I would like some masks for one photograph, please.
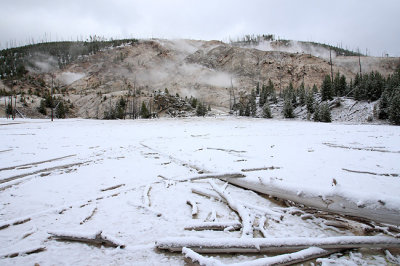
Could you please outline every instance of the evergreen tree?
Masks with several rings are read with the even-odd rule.
[[[396,125],[400,125],[400,87],[399,87],[394,90],[392,99],[391,99],[388,113],[390,122]]]
[[[388,110],[390,102],[390,97],[388,89],[385,89],[385,90],[381,97],[379,101],[379,107],[378,118],[381,119],[387,119],[389,115],[388,112],[389,114]]]
[[[319,109],[319,121],[324,122],[331,122],[331,114],[329,106],[327,103],[322,103]]]
[[[259,106],[262,107],[266,101],[267,97],[267,88],[263,83],[262,87],[259,100]]]
[[[285,118],[294,118],[294,112],[292,102],[288,97],[286,100],[285,98],[283,110],[283,114]]]
[[[321,87],[321,93],[322,101],[331,100],[333,95],[332,90],[332,84],[331,79],[329,75],[326,75],[324,79],[323,83]]]
[[[257,109],[256,102],[256,94],[254,90],[252,90],[250,97],[250,113],[253,118],[254,116],[255,118]]]
[[[319,104],[316,103],[314,107],[314,111],[313,120],[317,122],[320,121],[319,112],[320,114],[320,108]]]
[[[245,109],[243,104],[240,104],[239,107],[239,116],[244,116],[245,114]]]
[[[269,105],[268,102],[266,102],[263,107],[263,118],[272,118],[271,110]]]
[[[330,109],[328,103],[323,103],[319,105],[316,105],[314,109],[315,109],[314,113],[313,120],[317,122],[331,122],[331,114]]]
[[[278,101],[276,92],[277,91],[273,90],[271,96],[271,98],[270,98],[273,103],[276,104],[277,104]]]
[[[306,93],[306,100],[305,100],[308,113],[312,114],[314,111],[314,96],[312,92],[310,91]]]
[[[250,103],[247,103],[244,114],[246,116],[250,116],[251,112],[250,107]]]
[[[119,101],[118,101],[116,106],[115,115],[117,119],[123,119],[125,118],[126,102],[124,98],[122,96]],[[151,115],[149,112],[149,116]]]
[[[65,118],[66,116],[66,112],[64,104],[62,101],[60,101],[57,106],[56,111],[56,117],[59,118]]]
[[[204,104],[200,102],[197,107],[196,111],[196,115],[199,116],[205,116],[207,112],[207,108]]]
[[[7,116],[11,116],[12,114],[12,105],[9,103],[8,102],[6,109],[6,114]]]
[[[47,113],[46,107],[46,103],[45,100],[42,99],[40,102],[40,107],[39,105],[38,110],[41,114],[46,115]]]
[[[145,119],[150,118],[150,113],[144,101],[143,100],[140,111],[140,116]]]
[[[196,98],[192,97],[191,96],[190,103],[192,107],[192,108],[196,108],[197,104],[198,104],[198,100]]]
[[[316,85],[314,84],[312,88],[312,93],[314,94],[318,93],[318,89]]]
[[[343,75],[342,74],[339,81],[339,85],[338,92],[337,96],[344,96],[347,90],[347,88],[346,77]]]
[[[298,91],[299,103],[300,105],[304,105],[305,103],[306,94],[305,89],[303,81],[300,86],[297,91]]]
[[[334,96],[340,96],[340,75],[338,71],[335,75],[332,85],[332,91]]]

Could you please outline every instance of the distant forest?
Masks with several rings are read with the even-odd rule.
[[[127,43],[132,44],[139,41],[136,39],[132,39],[112,40],[106,41],[95,36],[86,41],[48,42],[1,50],[0,53],[0,79],[17,79],[23,77],[27,72],[28,68],[33,69],[38,68],[34,63],[36,57],[46,55],[54,58],[54,64],[61,69],[70,63],[85,56],[97,53],[99,51],[104,48],[120,46]]]
[[[275,42],[279,46],[290,47],[292,41],[284,39],[276,39],[275,35],[271,34],[267,34],[263,35],[245,35],[234,40],[230,40],[231,45],[241,45],[245,46],[252,45],[257,45],[264,41]],[[331,50],[337,54],[335,55],[346,56],[364,56],[361,52],[356,52],[336,46],[314,42],[298,41],[298,43],[305,46],[307,45],[311,45],[315,47],[319,47],[324,48],[328,50]]]

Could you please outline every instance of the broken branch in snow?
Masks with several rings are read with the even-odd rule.
[[[20,251],[11,252],[11,253],[2,254],[1,253],[0,258],[13,258],[22,255],[28,255],[41,252],[46,250],[45,246],[37,246],[39,247],[35,247]]]
[[[289,265],[298,263],[306,261],[317,258],[323,257],[328,255],[340,251],[338,250],[327,250],[316,247],[310,247],[300,251],[292,253],[279,255],[273,257],[269,257],[257,259],[252,261],[248,261],[231,264],[227,265],[241,266],[255,266],[278,265]],[[218,260],[213,258],[207,258],[199,254],[188,248],[184,247],[182,250],[183,255],[187,258],[191,260],[192,262],[196,262],[204,266],[222,266],[228,264],[224,264]]]
[[[157,176],[165,180],[169,180],[179,182],[193,181],[195,180],[208,179],[215,178],[219,179],[236,178],[241,178],[246,177],[246,176],[240,173],[227,173],[223,174],[216,174],[198,175],[182,179],[171,179],[161,175],[159,175]]]
[[[342,168],[342,170],[349,172],[355,173],[366,174],[380,176],[389,176],[398,177],[399,175],[400,174],[392,173],[378,173],[365,171],[349,170],[351,169]]]
[[[254,215],[250,214],[250,213],[245,207],[234,200],[227,193],[217,186],[213,180],[208,181],[212,187],[221,197],[225,199],[231,209],[235,211],[239,216],[241,220],[242,224],[242,237],[253,237],[253,231]]]
[[[71,157],[76,156],[76,154],[71,154],[73,155],[69,155],[61,157],[51,159],[42,161],[29,163],[25,164],[19,165],[3,168],[0,169],[0,171],[9,170],[10,170],[23,167],[30,166],[36,166],[40,164],[42,164],[59,160]]]
[[[6,222],[5,222],[2,224],[0,224],[0,230],[4,229],[12,225],[19,225],[30,221],[32,219],[29,217],[24,217],[22,218],[13,220]]]
[[[72,241],[81,242],[94,245],[100,245],[112,247],[119,247],[123,248],[126,246],[117,240],[109,236],[107,236],[101,231],[98,232],[93,234],[87,234],[72,232],[47,232],[54,238],[65,241]]]
[[[89,220],[93,217],[97,210],[97,207],[95,207],[89,216],[85,218],[82,222],[80,222],[81,225],[88,221]]]
[[[246,169],[241,169],[242,172],[250,172],[255,171],[270,170],[279,169],[282,167],[278,167],[271,166],[269,167],[252,168]]]
[[[146,206],[150,207],[151,204],[149,194],[151,189],[151,185],[146,185],[145,189],[144,189],[142,197],[143,201],[143,204]]]
[[[241,202],[239,202],[247,208],[252,210],[260,214],[261,215],[269,215],[273,220],[278,221],[282,219],[282,212],[260,207],[252,204]],[[213,199],[224,202],[226,202],[224,198],[223,198],[213,191],[208,189],[196,188],[191,188],[192,193],[193,193]]]
[[[184,246],[200,253],[252,253],[281,252],[296,251],[310,247],[317,247],[325,249],[340,249],[363,248],[400,248],[400,239],[383,236],[340,236],[338,237],[328,237],[324,238],[308,237],[276,238],[232,238],[210,239],[191,237],[166,238],[157,241],[155,246],[159,249],[169,250],[175,252],[180,252]]]
[[[380,148],[370,147],[353,147],[341,145],[336,144],[332,143],[321,143],[329,147],[338,148],[348,149],[357,150],[361,150],[377,152],[390,153],[400,153],[400,151],[393,151],[385,150]]]
[[[207,189],[195,188],[191,188],[192,193],[196,193],[196,194],[200,195],[213,199],[221,201],[225,201],[225,200],[213,191]]]
[[[192,207],[192,213],[191,211],[192,217],[193,217],[197,215],[198,213],[198,208],[196,202],[193,200],[187,200],[187,202],[186,203]]]
[[[197,223],[193,223],[186,225],[184,229],[187,230],[194,230],[198,231],[205,230],[215,230],[222,231],[230,229],[228,230],[238,230],[242,227],[240,222],[198,222]]]
[[[112,186],[107,188],[101,189],[101,192],[110,191],[108,190],[113,190],[122,186],[125,186],[125,184],[120,184],[118,185]]]

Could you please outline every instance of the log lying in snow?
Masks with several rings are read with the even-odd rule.
[[[316,258],[320,258],[339,251],[340,250],[326,250],[319,248],[315,247],[311,247],[297,252],[270,257],[257,259],[252,261],[248,261],[231,264],[224,264],[218,260],[211,258],[207,258],[199,254],[188,248],[183,247],[182,252],[186,258],[190,259],[192,262],[196,262],[204,266],[221,266],[225,265],[240,266],[256,266],[279,265],[290,265],[310,260]]]
[[[178,179],[168,178],[164,176],[160,175],[157,176],[165,180],[169,180],[178,182],[195,181],[195,180],[208,179],[215,178],[225,180],[223,179],[234,178],[242,178],[246,177],[246,176],[240,173],[230,173],[220,174],[214,173],[210,173],[206,175],[197,175],[181,179]]]
[[[116,239],[112,238],[114,237],[107,236],[100,231],[99,231],[93,234],[89,234],[73,232],[48,232],[52,237],[60,240],[81,242],[94,245],[101,245],[111,247],[120,247],[124,249],[125,245]]]
[[[280,220],[282,215],[282,213],[280,212],[250,204],[249,203],[239,202],[243,205],[247,208],[248,208],[262,215],[267,215],[271,217],[276,220]],[[213,199],[218,200],[223,202],[227,202],[225,200],[212,190],[200,188],[193,188],[195,187],[191,188],[192,193],[193,193]]]
[[[236,212],[239,216],[241,220],[242,226],[242,237],[248,237],[252,238],[253,236],[253,231],[254,215],[251,214],[244,206],[233,199],[222,189],[217,186],[213,180],[208,181],[212,187],[219,195],[220,196],[225,199],[230,208]]]
[[[167,238],[157,241],[155,245],[158,249],[169,250],[175,252],[180,252],[184,246],[200,253],[256,253],[279,252],[285,252],[296,251],[310,247],[317,247],[325,249],[339,249],[362,248],[400,248],[400,239],[381,236],[342,236],[340,237],[314,238],[310,237],[276,238],[233,238],[211,239],[192,237],[187,237]]]
[[[197,222],[195,223],[191,223],[186,225],[184,229],[187,230],[194,230],[198,231],[205,230],[217,230],[221,231],[226,230],[237,230],[241,228],[241,223],[237,222]]]
[[[24,250],[16,251],[4,254],[0,254],[0,258],[13,258],[22,255],[27,255],[41,252],[46,250],[45,246],[37,246],[39,247],[34,247]]]
[[[274,180],[260,182],[258,179],[246,178],[244,179],[226,179],[225,181],[235,185],[255,191],[282,199],[289,200],[306,206],[313,207],[317,209],[338,214],[365,218],[371,220],[387,224],[400,225],[399,210],[390,208],[386,205],[382,205],[379,201],[375,202],[370,201],[365,204],[360,204],[345,197],[338,194],[336,194],[325,196],[309,193],[300,193],[294,188],[289,188],[278,182],[272,181]]]

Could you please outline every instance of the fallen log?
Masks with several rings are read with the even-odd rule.
[[[213,174],[201,175],[197,175],[186,178],[180,179],[167,178],[167,177],[160,175],[157,176],[165,180],[169,180],[179,182],[183,182],[199,180],[204,179],[211,179],[213,178],[220,179],[237,178],[242,178],[247,177],[243,174],[239,173],[231,173],[219,174],[215,173]]]
[[[210,180],[209,182],[212,187],[221,197],[225,199],[230,208],[236,212],[239,216],[241,220],[242,226],[242,237],[247,237],[252,238],[253,236],[253,231],[254,215],[251,214],[244,206],[233,199],[223,190],[216,185],[214,181]]]
[[[241,223],[236,221],[237,222],[199,222],[187,224],[184,228],[186,230],[194,230],[198,231],[205,230],[215,230],[222,231],[230,229],[228,230],[238,230],[242,227]]]
[[[23,250],[10,252],[11,253],[0,254],[0,258],[12,258],[23,255],[28,255],[41,252],[46,250],[45,246],[37,246],[39,247],[34,247]]]
[[[121,184],[113,186],[107,188],[101,189],[101,192],[103,192],[116,189],[120,187],[125,186],[125,184]]]
[[[155,245],[158,249],[167,250],[174,252],[181,252],[184,246],[200,253],[257,253],[280,252],[285,252],[296,251],[310,247],[317,247],[325,249],[340,249],[363,248],[400,248],[400,239],[382,236],[341,236],[339,237],[329,237],[325,238],[305,237],[279,238],[233,238],[211,239],[192,237],[175,237],[162,239],[157,241]]]
[[[221,266],[225,265],[238,266],[261,266],[284,265],[290,265],[326,256],[330,254],[338,252],[340,250],[327,250],[315,247],[311,247],[297,252],[286,254],[279,255],[271,257],[257,259],[252,261],[247,261],[230,264],[225,264],[218,260],[213,258],[207,258],[199,254],[188,248],[183,247],[182,252],[186,258],[190,259],[192,263],[197,263],[203,266]]]
[[[277,220],[281,220],[282,213],[280,212],[265,208],[260,207],[252,204],[241,202],[239,202],[247,208],[251,209],[256,212],[262,215],[268,215],[272,217],[273,219]],[[213,199],[224,202],[226,202],[224,198],[220,197],[218,194],[213,191],[208,189],[196,188],[191,188],[192,193],[193,193]]]
[[[102,233],[102,231],[99,231],[93,234],[87,234],[75,232],[48,232],[52,237],[59,240],[68,241],[82,242],[87,244],[98,245],[106,246],[111,247],[117,247],[124,248],[125,246],[124,244],[113,238]]]
[[[241,169],[242,172],[248,172],[257,171],[270,170],[279,169],[282,167],[269,166],[271,167],[267,167],[253,168],[245,169]]]
[[[255,178],[246,178],[244,179],[227,179],[226,181],[232,184],[248,189],[264,194],[290,201],[306,206],[333,213],[350,216],[361,217],[370,220],[382,223],[396,225],[400,225],[399,210],[394,208],[390,208],[387,204],[384,205],[378,201],[367,201],[363,204],[360,204],[354,200],[350,200],[346,197],[339,194],[328,195],[324,196],[312,193],[299,193],[295,187],[287,187],[279,182],[263,180],[263,182]]]

